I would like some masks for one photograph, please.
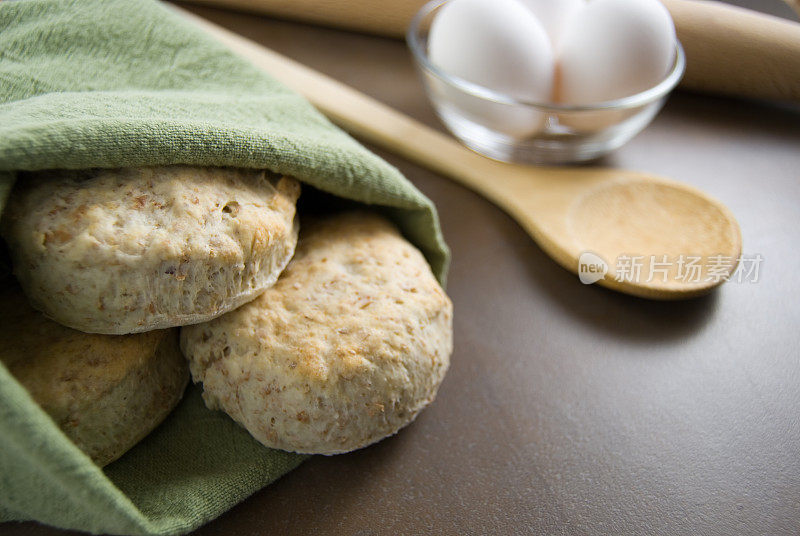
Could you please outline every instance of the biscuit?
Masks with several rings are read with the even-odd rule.
[[[246,303],[273,284],[293,254],[297,238],[295,207],[300,187],[296,179],[268,177],[265,171],[224,168],[164,167],[105,170],[36,172],[21,178],[8,203],[1,226],[12,255],[15,272],[33,306],[61,324],[86,332],[112,334],[132,333],[206,321]]]
[[[251,303],[210,322],[181,329],[181,348],[189,360],[194,382],[203,382],[205,404],[212,409],[222,409],[266,446],[303,453],[335,454],[364,447],[394,433],[414,419],[420,410],[432,401],[448,367],[452,344],[452,306],[420,252],[399,235],[394,226],[378,216],[357,212],[304,223],[296,255],[275,285]]]
[[[118,336],[87,334],[60,325],[46,318],[30,306],[19,287],[15,285],[0,289],[0,340],[5,341],[0,347],[0,360],[68,437],[98,465],[103,466],[118,458],[154,429],[178,403],[189,380],[188,366],[179,349],[177,329],[160,330],[141,334]]]

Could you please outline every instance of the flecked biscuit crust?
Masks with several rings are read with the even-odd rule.
[[[179,349],[177,329],[159,330],[141,334],[118,336],[87,334],[60,325],[46,318],[31,307],[20,289],[16,285],[0,289],[0,340],[8,342],[0,346],[0,360],[70,439],[99,465],[103,466],[118,458],[143,438],[163,420],[180,400],[189,378],[188,366]]]
[[[115,334],[132,333],[206,321],[246,303],[273,284],[293,254],[297,238],[294,207],[299,194],[299,182],[290,178],[271,179],[264,171],[225,168],[165,167],[106,170],[34,172],[18,182],[3,218],[3,234],[9,244],[17,276],[33,306],[60,323],[85,332]]]
[[[296,255],[275,285],[251,303],[210,322],[181,329],[181,347],[189,361],[194,382],[203,382],[205,402],[209,408],[224,410],[264,445],[302,453],[334,454],[361,448],[392,434],[413,420],[420,410],[432,401],[447,369],[452,348],[452,304],[435,279],[421,253],[399,235],[391,224],[376,215],[356,212],[304,224]]]

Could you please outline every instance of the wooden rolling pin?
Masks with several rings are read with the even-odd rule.
[[[681,86],[689,89],[755,98],[800,101],[800,24],[776,17],[712,1],[698,0],[662,0],[671,13],[687,57],[687,70]],[[375,0],[190,0],[195,3],[214,5],[268,14],[279,17],[395,37],[402,37],[409,22],[425,0],[392,0],[388,2]],[[799,0],[786,0],[795,8]]]

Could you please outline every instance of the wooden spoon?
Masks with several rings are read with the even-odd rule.
[[[233,50],[307,98],[333,121],[354,134],[444,175],[483,195],[513,217],[548,254],[566,269],[579,274],[579,259],[583,262],[583,277],[601,277],[596,283],[628,294],[655,299],[679,299],[701,295],[726,280],[736,267],[741,250],[741,237],[737,221],[727,208],[693,187],[638,172],[593,168],[544,168],[502,163],[476,154],[450,138],[330,78],[192,14],[181,11],[203,29]]]

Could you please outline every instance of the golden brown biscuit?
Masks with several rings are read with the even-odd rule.
[[[16,285],[10,286],[6,283],[0,291],[0,341],[0,360],[70,439],[99,465],[103,466],[118,458],[154,429],[178,403],[188,382],[188,366],[179,349],[177,329],[160,330],[141,334],[118,336],[87,334],[63,326],[47,319],[29,305],[23,293]]]
[[[420,252],[400,236],[392,224],[376,215],[356,212],[304,224],[297,252],[277,283],[251,303],[210,322],[182,328],[181,346],[190,363],[194,382],[203,382],[204,398],[210,408],[224,410],[266,446],[297,452],[333,454],[361,448],[396,432],[411,421],[434,397],[447,369],[452,348],[452,304],[439,285]]]
[[[264,171],[224,168],[164,167],[103,170],[36,172],[20,178],[4,213],[3,234],[9,244],[16,274],[33,306],[61,324],[86,332],[114,334],[132,333],[206,321],[246,303],[273,284],[291,257],[296,243],[295,204],[300,192],[296,179],[268,177]]]

